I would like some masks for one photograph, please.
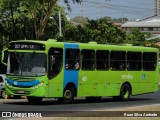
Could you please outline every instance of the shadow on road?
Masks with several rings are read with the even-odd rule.
[[[142,97],[137,98],[139,97],[135,98],[137,97],[132,98],[128,101],[116,101],[111,98],[112,97],[106,97],[108,98],[103,98],[99,101],[93,102],[89,102],[84,98],[85,99],[80,98],[82,99],[75,99],[73,104],[87,104],[100,103],[104,103],[108,104],[113,103],[120,103],[124,102],[123,103],[125,102],[129,104],[130,102],[145,101],[152,101],[156,99],[154,98],[140,98]],[[37,105],[35,106],[40,105],[42,106],[43,104],[44,106],[49,105],[65,105],[60,103],[55,99],[49,98],[50,99],[44,98],[46,99],[43,99],[41,103],[37,104],[32,104],[27,101],[27,99],[13,99],[3,100],[4,102],[2,103],[7,104],[22,105]]]

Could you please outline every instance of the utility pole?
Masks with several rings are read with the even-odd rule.
[[[100,7],[100,2],[101,1],[97,0],[97,19],[99,19],[100,15],[99,17]]]
[[[84,14],[84,5],[82,0],[81,5],[81,15],[83,18]]]
[[[62,32],[61,19],[61,11],[59,11],[59,32],[60,32],[59,36],[62,36]]]

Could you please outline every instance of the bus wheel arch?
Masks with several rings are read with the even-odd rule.
[[[63,91],[63,97],[58,98],[58,101],[61,103],[68,104],[73,103],[74,99],[74,98],[77,94],[77,92],[76,87],[74,83],[68,83],[65,87]]]

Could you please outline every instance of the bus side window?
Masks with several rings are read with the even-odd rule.
[[[73,49],[66,49],[66,55],[65,68],[68,70],[76,70],[80,69],[80,50],[79,49],[75,49],[71,48]]]
[[[96,53],[96,66],[97,70],[108,70],[109,68],[109,51],[105,50],[97,50]]]
[[[83,49],[81,52],[82,57],[81,55],[82,59],[81,57],[82,61],[82,69],[85,70],[94,70],[95,68],[95,52],[96,51],[92,50]]]
[[[51,48],[49,51],[49,53],[48,58],[49,56],[48,61],[48,67],[49,71],[48,69],[48,75],[49,79],[51,79],[59,74],[62,68],[63,62],[62,63],[63,55],[63,49],[59,48]]]
[[[127,67],[128,65],[127,70],[131,70],[138,71],[136,70],[140,71],[142,68],[142,53],[140,52],[127,52]]]
[[[155,71],[157,62],[157,53],[155,52],[144,52],[143,55],[143,70],[148,71]]]
[[[111,51],[110,58],[110,69],[113,70],[125,70],[126,68],[126,52],[124,51]]]

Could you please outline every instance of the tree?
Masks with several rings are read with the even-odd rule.
[[[78,25],[85,26],[87,23],[88,25],[88,21],[87,18],[79,16],[76,17],[72,19],[71,18],[71,22],[75,23],[76,24],[80,24]]]
[[[84,26],[79,25],[71,24],[65,27],[64,38],[66,40],[71,40],[79,42],[86,43],[90,41],[95,41],[100,44],[107,44],[105,43],[114,44],[121,44],[125,43],[125,40],[126,34],[123,30],[118,28],[111,23],[105,20],[88,20],[88,24],[87,24]]]
[[[11,26],[12,30],[12,36],[13,40],[15,39],[17,27],[18,25],[18,28],[22,26],[26,31],[26,24],[30,26],[30,30],[28,31],[32,31],[32,39],[40,39],[40,38],[43,34],[49,19],[52,14],[53,14],[54,10],[54,9],[57,5],[58,0],[14,0],[16,1],[10,0],[1,0],[0,5],[1,11],[0,11],[2,14],[0,19],[5,19],[1,21],[6,21],[7,18],[7,25]],[[67,5],[69,10],[71,10],[70,5],[69,7],[69,2],[68,0],[64,0],[64,1]],[[82,1],[80,0],[71,0],[75,3],[79,3]],[[23,25],[21,24],[22,22],[23,24]]]
[[[31,16],[33,23],[35,34],[35,38],[37,39],[41,38],[39,37],[42,36],[43,33],[49,19],[53,11],[53,8],[58,4],[55,4],[59,1],[57,0],[41,0],[43,1],[37,0],[28,0],[24,1],[25,4],[24,5],[30,10],[28,11],[31,15]],[[69,0],[68,2],[68,0],[64,0],[64,1],[67,5],[68,9],[70,10]],[[71,1],[79,3],[82,1],[80,0],[73,0]]]
[[[145,43],[145,33],[140,32],[138,28],[133,28],[129,31],[131,32],[128,34],[126,39],[129,41],[131,41],[129,42],[133,45],[140,46],[138,45],[143,45],[144,47]]]

